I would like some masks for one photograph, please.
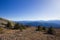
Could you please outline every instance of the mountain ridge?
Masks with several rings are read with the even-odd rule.
[[[16,22],[21,23],[25,25],[36,26],[40,25],[43,26],[49,27],[52,26],[56,28],[60,28],[60,20],[52,20],[50,21],[18,21]]]

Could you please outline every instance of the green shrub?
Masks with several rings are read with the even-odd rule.
[[[3,32],[3,28],[0,28],[0,34],[4,33]]]
[[[17,23],[16,23],[14,27],[14,29],[19,29],[21,31],[26,28],[21,24]]]
[[[28,26],[30,25],[25,25],[26,28],[30,27]]]
[[[21,32],[23,29],[27,29],[26,28],[23,24],[17,23],[16,23],[14,27],[14,29],[20,29]]]
[[[18,28],[21,30],[19,31],[23,31],[23,28],[22,27]]]
[[[14,29],[19,29],[20,28],[20,24],[18,23],[16,23],[14,27]]]
[[[26,29],[26,27],[24,25],[20,26],[24,29]]]
[[[55,32],[54,33],[54,29],[51,25],[50,29],[49,27],[47,33],[50,34],[54,34]]]
[[[41,28],[45,31],[46,31],[46,27]]]
[[[41,26],[38,26],[36,30],[37,31],[42,31],[43,30]]]
[[[11,22],[8,22],[6,26],[6,28],[12,28]]]

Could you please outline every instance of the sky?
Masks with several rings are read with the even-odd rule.
[[[60,0],[0,0],[0,17],[11,20],[15,21],[19,21],[30,20],[34,20],[32,21],[37,20],[60,20]]]

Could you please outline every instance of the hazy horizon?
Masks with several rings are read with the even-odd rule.
[[[46,21],[51,20],[60,20],[60,0],[0,0],[0,14],[1,12],[0,17],[4,18],[15,21],[33,21],[42,20]]]

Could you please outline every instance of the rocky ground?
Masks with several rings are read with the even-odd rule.
[[[34,31],[37,29],[35,27],[31,27],[29,28],[28,28],[22,31],[22,32],[19,30],[15,30],[5,29],[3,34],[2,32],[0,35],[0,40],[60,40],[60,29],[58,32],[58,29],[56,33],[58,34],[54,35],[46,34],[44,32]]]

